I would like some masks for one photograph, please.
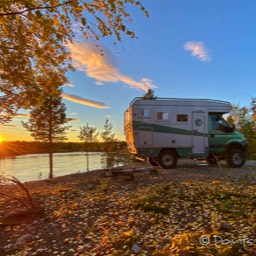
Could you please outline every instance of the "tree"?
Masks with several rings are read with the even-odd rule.
[[[107,118],[104,125],[104,131],[100,133],[101,139],[102,137],[104,155],[103,155],[101,160],[103,167],[108,169],[109,168],[113,167],[115,162],[115,157],[113,152],[114,150],[115,135],[112,130],[113,128],[113,127],[112,123],[110,123],[108,118]]]
[[[143,95],[143,99],[148,100],[153,100],[157,98],[154,94],[154,90],[152,89],[148,89],[148,91]]]
[[[8,94],[4,94],[6,95],[0,96],[0,124],[3,124],[9,122],[18,110],[18,106],[17,108],[19,98],[13,97],[9,97]]]
[[[31,109],[29,121],[27,122],[22,122],[22,125],[30,132],[32,137],[36,140],[42,142],[47,142],[49,146],[48,151],[49,149],[49,165],[50,169],[49,174],[49,178],[53,178],[53,143],[57,141],[62,141],[66,139],[65,132],[71,126],[63,126],[67,121],[66,115],[65,113],[66,109],[65,104],[61,102],[62,98],[61,97],[61,92],[62,91],[58,90],[58,94],[54,93],[44,94],[43,100],[42,100],[41,104],[36,106]]]
[[[244,107],[234,106],[230,117],[228,117],[228,122],[236,125],[237,129],[243,133],[248,141],[249,146],[248,155],[250,157],[256,157],[255,153],[256,151],[256,98],[252,97],[251,102],[249,107],[243,106]]]
[[[86,126],[84,126],[80,127],[80,132],[78,136],[78,138],[82,141],[83,141],[86,151],[87,159],[87,171],[89,171],[89,155],[88,153],[91,149],[92,151],[92,143],[97,142],[98,140],[97,138],[99,134],[100,133],[96,132],[97,130],[97,128],[95,127],[90,127],[88,123],[86,123]]]
[[[148,17],[148,12],[138,0],[91,0],[19,0],[13,1],[5,0],[1,0],[0,7],[0,122],[7,122],[19,108],[28,108],[37,104],[36,97],[30,98],[31,93],[35,95],[46,89],[47,85],[40,80],[45,77],[50,77],[51,73],[60,78],[63,83],[68,82],[65,75],[67,70],[73,70],[70,53],[67,47],[67,43],[72,43],[75,37],[75,30],[78,27],[86,40],[91,39],[95,41],[99,40],[101,37],[110,36],[117,41],[121,41],[124,34],[134,39],[135,33],[127,26],[133,20],[128,10],[128,6],[136,6],[141,9],[144,14]],[[52,91],[57,90],[57,86],[51,84]]]

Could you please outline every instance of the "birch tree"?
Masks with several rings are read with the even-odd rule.
[[[103,147],[104,155],[102,155],[102,157],[101,162],[104,168],[109,168],[113,167],[115,163],[114,146],[115,139],[115,135],[113,132],[113,125],[109,120],[108,118],[105,120],[104,129],[100,134],[103,143]]]
[[[80,128],[80,132],[78,136],[78,138],[84,143],[85,151],[86,149],[87,165],[87,171],[89,171],[89,151],[92,150],[92,143],[96,142],[99,140],[97,139],[99,134],[96,127],[91,127],[87,122],[86,125],[81,127]]]

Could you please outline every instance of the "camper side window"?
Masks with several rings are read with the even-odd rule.
[[[148,118],[149,116],[149,112],[147,108],[139,108],[139,117],[144,118]]]
[[[157,120],[162,121],[168,121],[169,119],[169,113],[167,112],[157,112]]]
[[[188,122],[188,115],[184,114],[178,114],[177,117],[177,122]]]

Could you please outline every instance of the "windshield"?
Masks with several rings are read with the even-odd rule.
[[[233,130],[231,126],[220,116],[212,116],[211,119],[211,125],[213,130],[216,130],[225,131],[225,132]]]

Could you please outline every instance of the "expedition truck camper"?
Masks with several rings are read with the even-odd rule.
[[[150,100],[141,98],[136,98],[130,103],[130,107],[125,112],[125,134],[130,152],[140,158],[147,159],[150,164],[158,166],[165,169],[174,168],[177,163],[177,159],[187,157],[200,159],[204,158],[213,163],[224,158],[229,166],[237,168],[241,167],[245,162],[245,156],[247,148],[247,141],[243,135],[232,127],[223,119],[222,115],[231,111],[231,105],[229,102],[209,99],[188,99],[166,98],[159,98]]]

